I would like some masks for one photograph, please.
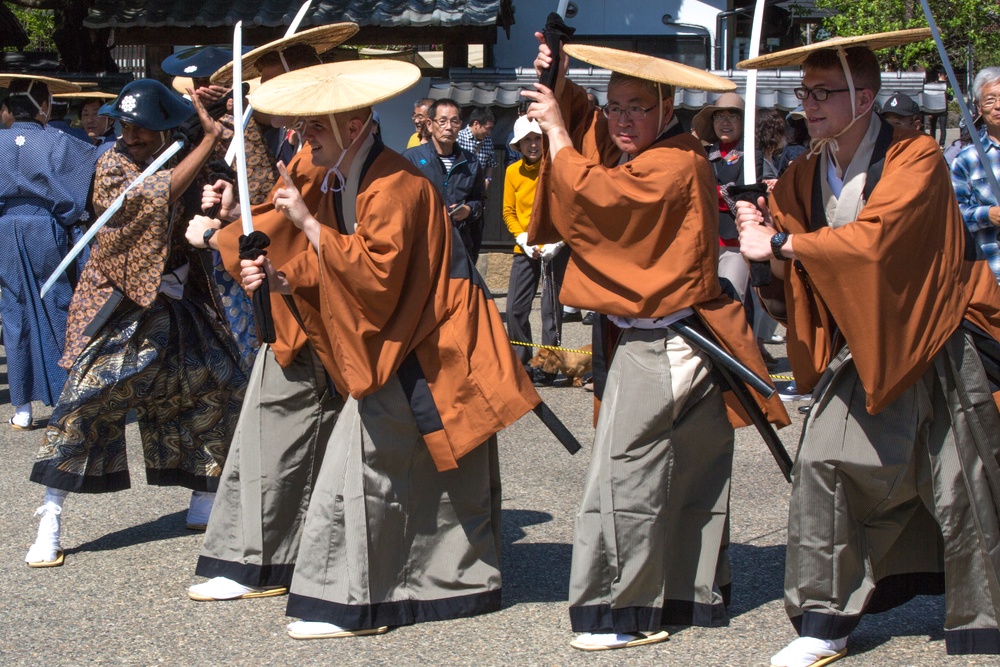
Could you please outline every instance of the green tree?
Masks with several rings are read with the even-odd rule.
[[[31,9],[14,6],[9,8],[24,28],[30,41],[26,49],[34,51],[55,50],[52,41],[52,36],[54,29],[54,19],[53,12],[49,10]]]
[[[28,48],[34,50],[35,38],[31,31],[41,31],[39,42],[44,50],[51,50],[54,46],[59,54],[62,67],[67,71],[86,72],[117,71],[117,67],[111,57],[110,50],[107,45],[110,34],[109,29],[93,30],[82,26],[93,0],[1,0],[12,10],[27,30],[32,41]]]
[[[1000,0],[928,0],[951,62],[957,72],[970,67],[973,72],[985,66],[1000,64]],[[816,7],[831,10],[835,13],[823,22],[823,29],[836,36],[849,36],[928,26],[919,0],[817,0]],[[883,61],[895,69],[906,69],[914,66],[937,70],[941,68],[941,60],[932,39],[921,43],[911,44],[880,52]]]

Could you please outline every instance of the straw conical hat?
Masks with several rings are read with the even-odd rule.
[[[317,54],[321,54],[344,42],[358,32],[359,28],[358,24],[351,22],[342,22],[314,28],[270,42],[245,54],[242,59],[242,74],[244,79],[259,77],[261,73],[256,64],[260,57],[268,53],[285,49],[294,44],[305,44],[313,47]],[[212,75],[210,81],[215,84],[232,85],[232,62],[223,66]]]
[[[568,44],[563,48],[568,55],[591,65],[623,74],[655,82],[691,89],[719,92],[735,91],[737,87],[735,83],[702,70],[656,57],[604,47],[580,44]]]
[[[0,87],[5,88],[9,88],[12,83],[17,80],[33,80],[47,85],[51,94],[60,93],[80,92],[81,88],[78,84],[56,78],[31,74],[11,73],[0,73]]]
[[[81,92],[53,94],[53,98],[58,100],[91,99],[116,99],[118,94],[109,93],[97,90],[82,90]]]
[[[188,88],[194,89],[194,85],[193,78],[181,76],[174,76],[171,82],[171,88],[182,95],[186,95]]]
[[[758,69],[767,69],[801,65],[811,53],[821,50],[864,46],[874,51],[932,38],[931,28],[918,28],[850,37],[835,37],[828,40],[765,55],[739,62],[736,67],[741,70]]]
[[[312,116],[343,112],[370,106],[395,96],[413,86],[421,77],[420,69],[415,65],[400,61],[378,60],[359,60],[318,65],[282,74],[262,84],[251,95],[251,105],[260,112],[281,116]]]

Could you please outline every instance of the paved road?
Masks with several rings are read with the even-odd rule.
[[[504,610],[479,618],[399,628],[379,637],[295,642],[286,636],[283,598],[217,603],[193,603],[186,598],[201,537],[184,529],[187,491],[145,486],[137,430],[130,425],[130,464],[135,476],[133,489],[111,495],[69,497],[65,509],[66,566],[45,570],[28,569],[22,561],[37,526],[31,514],[41,502],[42,489],[26,480],[42,431],[20,432],[0,427],[0,448],[5,464],[0,472],[0,490],[6,506],[0,517],[3,630],[0,634],[0,664],[7,665],[612,665],[633,663],[673,665],[767,665],[769,656],[795,637],[781,605],[786,516],[789,490],[759,438],[749,430],[738,432],[732,502],[733,601],[728,629],[672,628],[672,638],[663,644],[624,651],[584,654],[571,649],[566,603],[573,519],[588,461],[589,449],[571,458],[530,414],[499,436],[503,477]],[[997,665],[997,660],[946,658],[943,639],[943,598],[918,598],[898,610],[866,619],[853,636],[845,665]],[[543,396],[584,444],[592,443],[591,394],[569,387],[542,388]],[[589,328],[569,323],[565,336],[571,346],[588,342]],[[0,424],[11,415],[5,374],[0,374]],[[794,451],[802,418],[793,410],[796,423],[782,432],[783,441]],[[38,419],[46,418],[50,410],[36,405]]]

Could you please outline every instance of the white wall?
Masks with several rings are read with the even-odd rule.
[[[578,6],[578,15],[566,21],[580,33],[589,35],[622,34],[640,35],[653,34],[670,34],[671,30],[661,19],[666,14],[670,14],[675,22],[697,25],[707,29],[712,36],[714,47],[715,15],[726,8],[726,0],[570,0]],[[542,29],[548,14],[557,8],[558,0],[520,0],[515,3],[515,23],[511,28],[511,36],[508,40],[502,30],[498,32],[498,41],[494,48],[497,67],[526,67],[531,65],[538,47],[533,33]]]

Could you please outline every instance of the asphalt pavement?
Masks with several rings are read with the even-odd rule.
[[[133,489],[107,495],[71,495],[64,508],[64,567],[32,570],[22,561],[38,524],[32,513],[41,504],[43,489],[27,480],[43,431],[17,432],[5,425],[11,413],[4,366],[0,366],[0,491],[7,508],[0,516],[2,596],[0,665],[614,665],[625,664],[762,666],[795,635],[781,604],[789,487],[753,429],[738,431],[731,505],[733,595],[728,628],[670,628],[672,638],[659,645],[587,654],[574,650],[566,603],[574,517],[593,443],[592,393],[561,385],[540,389],[543,397],[586,447],[571,457],[531,413],[499,436],[503,484],[503,610],[475,618],[397,628],[381,636],[333,640],[295,641],[286,636],[285,598],[198,604],[187,599],[186,587],[199,581],[193,573],[201,536],[183,527],[189,492],[179,488],[150,487],[145,484],[138,430],[133,423],[128,430]],[[994,657],[946,657],[943,636],[944,600],[940,597],[922,597],[888,613],[867,617],[852,636],[844,667],[878,666],[999,665]],[[565,326],[563,343],[574,347],[589,342],[590,329],[574,322]],[[794,456],[802,418],[791,402],[794,423],[779,434]],[[36,420],[43,424],[51,410],[36,403]],[[784,363],[784,347],[771,346],[770,351]]]

